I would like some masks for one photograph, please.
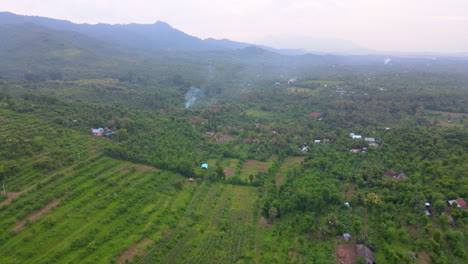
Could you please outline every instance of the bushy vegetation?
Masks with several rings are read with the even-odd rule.
[[[468,197],[467,89],[468,81],[462,69],[466,69],[466,62],[447,59],[429,66],[417,60],[385,68],[372,63],[344,63],[342,58],[331,56],[280,57],[253,47],[232,52],[165,53],[156,59],[154,55],[128,63],[129,54],[114,58],[101,58],[58,71],[53,70],[58,61],[32,67],[28,73],[21,67],[6,68],[9,78],[0,81],[0,173],[2,184],[0,199],[0,263],[190,263],[332,263],[337,261],[336,245],[364,244],[373,252],[377,263],[466,263],[468,211],[447,205],[448,200]],[[186,108],[186,92],[193,86],[200,87],[200,96],[191,107]],[[91,136],[91,129],[102,127],[114,132],[106,136]],[[69,50],[69,55],[84,63],[86,58]],[[343,232],[352,235],[349,242],[343,241]],[[363,137],[356,139],[350,138],[350,132]],[[3,182],[9,197],[3,196]],[[204,163],[208,164],[207,170],[199,167]]]

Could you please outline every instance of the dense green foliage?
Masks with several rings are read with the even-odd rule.
[[[468,210],[447,205],[447,200],[468,199],[468,153],[466,60],[449,58],[428,59],[395,59],[392,65],[383,65],[380,56],[281,56],[254,47],[225,51],[132,53],[104,42],[38,27],[24,27],[22,33],[3,44],[0,86],[0,174],[2,186],[0,198],[0,263],[125,263],[126,259],[131,263],[332,263],[337,261],[336,245],[364,244],[373,251],[377,263],[466,263],[468,259]],[[40,40],[34,50],[20,46],[16,53],[9,53],[5,47],[15,47],[29,39]],[[115,132],[106,136],[91,136],[91,129],[100,127]],[[13,34],[19,27],[0,26],[0,34]],[[351,233],[351,242],[342,241],[343,233]],[[363,136],[357,139],[351,138],[350,133]],[[195,89],[196,98],[186,92]],[[3,196],[3,182],[9,197]],[[205,162],[209,169],[199,168]]]

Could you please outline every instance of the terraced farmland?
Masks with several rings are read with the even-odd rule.
[[[33,187],[10,203],[0,207],[0,224],[1,230],[0,263],[111,263],[122,260],[122,256],[141,242],[138,254],[132,254],[133,261],[143,263],[210,263],[215,262],[234,263],[241,259],[252,259],[253,253],[257,188],[250,187],[202,183],[189,183],[182,177],[172,173],[155,170],[138,170],[138,166],[99,155],[70,169],[68,174],[58,172],[40,181]]]

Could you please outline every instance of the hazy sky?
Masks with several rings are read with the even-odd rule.
[[[319,37],[333,37],[348,40],[371,49],[389,51],[452,52],[468,52],[468,0],[216,0],[52,0],[0,0],[0,10],[26,15],[35,15],[68,20],[78,23],[105,23],[116,24],[139,23],[153,23],[158,20],[165,21],[174,27],[187,33],[202,38],[225,38],[252,43],[269,35],[295,35]],[[298,42],[298,46],[288,48],[303,48]]]

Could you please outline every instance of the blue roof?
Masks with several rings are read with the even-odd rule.
[[[208,168],[208,164],[207,163],[203,163],[201,166],[201,168],[209,169]]]
[[[103,131],[101,130],[105,130],[102,128],[98,128],[98,130]]]

